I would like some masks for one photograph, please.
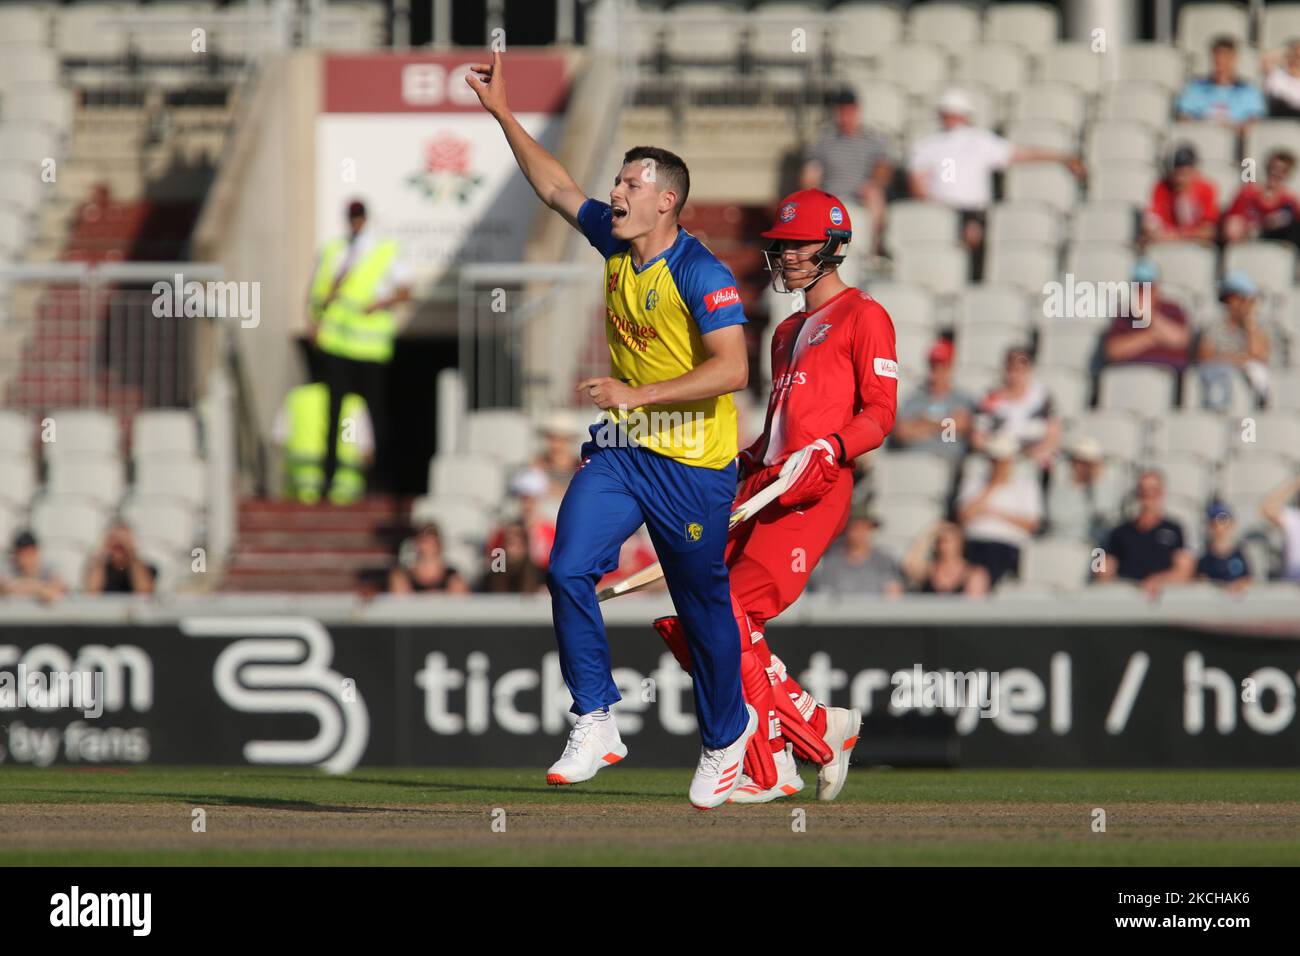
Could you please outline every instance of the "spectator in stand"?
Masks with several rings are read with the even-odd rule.
[[[850,244],[849,251],[854,266],[860,269],[877,249],[887,213],[886,193],[893,178],[896,164],[891,144],[883,134],[862,125],[860,108],[855,93],[849,89],[843,89],[832,95],[833,126],[826,131],[807,154],[801,174],[801,189],[819,189],[834,195],[847,205],[850,223],[872,223],[872,234],[863,233],[861,238]],[[870,213],[869,221],[860,214],[863,207]]]
[[[1199,173],[1197,153],[1192,145],[1184,143],[1177,146],[1166,163],[1164,175],[1153,189],[1149,206],[1143,217],[1143,237],[1146,242],[1185,241],[1213,242],[1216,238],[1219,220],[1217,191],[1213,182]]]
[[[1248,274],[1235,269],[1225,276],[1220,287],[1220,300],[1225,306],[1224,314],[1208,326],[1201,335],[1197,352],[1198,369],[1203,385],[1202,392],[1205,408],[1222,412],[1229,408],[1233,379],[1238,375],[1243,376],[1260,406],[1266,401],[1269,387],[1269,341],[1257,318],[1258,288]]]
[[[544,571],[549,567],[549,558],[554,542],[556,530],[554,519],[544,505],[553,487],[545,473],[536,467],[528,467],[517,474],[511,482],[510,491],[516,500],[512,521],[518,521],[526,528],[531,561]],[[498,528],[489,537],[487,545],[489,552],[501,547],[504,528]]]
[[[1283,533],[1283,557],[1282,577],[1285,580],[1300,583],[1300,508],[1293,502],[1300,490],[1300,475],[1283,483],[1268,494],[1261,506],[1261,514]]]
[[[1207,120],[1228,125],[1239,131],[1252,122],[1266,115],[1266,105],[1261,91],[1240,77],[1237,70],[1238,53],[1235,39],[1229,36],[1220,36],[1213,41],[1210,48],[1212,68],[1207,76],[1191,80],[1179,95],[1175,110],[1180,119]]]
[[[422,526],[412,540],[413,552],[405,566],[400,564],[391,569],[389,577],[389,592],[396,594],[405,594],[431,592],[441,592],[451,594],[465,594],[470,592],[469,585],[457,570],[445,562],[441,534],[436,524],[429,523]]]
[[[1047,500],[1047,512],[1052,534],[1084,540],[1099,545],[1107,533],[1100,487],[1104,464],[1102,447],[1097,440],[1089,436],[1081,436],[1073,441],[1066,453],[1069,467],[1062,472],[1054,472]]]
[[[1196,575],[1199,580],[1208,580],[1225,586],[1230,592],[1240,594],[1248,588],[1251,578],[1249,563],[1237,543],[1234,516],[1226,504],[1216,501],[1207,508],[1207,541],[1205,553],[1200,557],[1196,567]]]
[[[1265,52],[1262,58],[1262,66],[1266,76],[1264,87],[1270,117],[1293,118],[1300,117],[1300,40],[1292,39],[1283,50]]]
[[[558,412],[547,419],[540,431],[543,442],[542,452],[534,463],[534,467],[543,473],[548,482],[548,491],[544,497],[561,499],[570,481],[581,463],[579,454],[581,430],[569,414]]]
[[[1006,574],[1018,575],[1021,549],[1041,527],[1044,512],[1041,484],[1036,475],[1032,476],[1014,467],[1019,444],[1009,434],[999,433],[988,439],[982,447],[991,464],[986,478],[966,481],[957,498],[957,514],[966,536],[966,555],[973,563],[987,570],[990,587],[995,587]]]
[[[480,584],[480,591],[493,594],[514,593],[524,594],[546,592],[545,572],[530,557],[529,535],[525,524],[520,521],[512,521],[502,527],[500,537],[500,551],[490,554],[487,571]]]
[[[1133,301],[1114,318],[1104,337],[1103,352],[1105,361],[1112,364],[1137,363],[1164,365],[1180,372],[1188,365],[1191,336],[1188,318],[1181,306],[1160,297],[1158,272],[1150,263],[1141,260],[1136,266],[1133,275]]]
[[[65,583],[54,569],[42,561],[38,542],[30,531],[25,530],[18,533],[12,543],[11,574],[0,583],[0,592],[7,596],[33,598],[43,603],[53,603],[66,593]]]
[[[91,557],[85,578],[83,590],[90,594],[114,593],[137,594],[150,594],[154,592],[157,578],[157,568],[143,559],[137,551],[131,529],[125,522],[117,521],[109,530],[100,549]]]
[[[880,522],[872,513],[862,508],[855,508],[851,514],[844,533],[814,569],[809,585],[811,591],[839,596],[866,595],[895,597],[903,593],[902,576],[895,560],[887,554],[876,549],[872,538]]]
[[[929,372],[924,389],[912,393],[902,404],[891,440],[894,447],[911,451],[924,451],[946,457],[953,466],[965,456],[971,434],[975,400],[952,385],[954,352],[951,340],[939,339],[931,348],[928,356]]]
[[[1164,509],[1165,489],[1163,474],[1156,470],[1146,470],[1139,476],[1136,488],[1137,516],[1117,526],[1111,532],[1105,547],[1105,558],[1097,576],[1100,581],[1118,578],[1138,583],[1151,597],[1156,597],[1165,586],[1190,580],[1195,572],[1195,559],[1185,546],[1183,528],[1176,522],[1166,517]]]
[[[1261,239],[1286,241],[1300,246],[1300,200],[1288,185],[1296,164],[1295,155],[1288,150],[1278,149],[1270,153],[1266,160],[1264,185],[1249,181],[1242,186],[1225,215],[1224,222],[1224,238],[1229,243]]]
[[[992,174],[1013,164],[1032,162],[1054,162],[1063,164],[1080,180],[1086,174],[1085,166],[1078,156],[1053,150],[1019,146],[991,131],[973,127],[974,103],[964,90],[954,88],[943,92],[937,104],[942,130],[921,138],[913,148],[908,165],[910,192],[916,198],[940,202],[957,210],[961,217],[961,238],[971,253],[971,277],[974,282],[981,278],[986,211],[992,200]]]
[[[960,594],[973,597],[987,594],[990,586],[988,572],[965,557],[965,539],[960,527],[951,522],[941,520],[916,539],[904,560],[903,570],[913,590],[933,594]]]
[[[1045,385],[1035,377],[1031,353],[1024,346],[1014,346],[1005,353],[1003,385],[992,390],[982,401],[975,419],[971,445],[975,451],[984,451],[988,441],[995,435],[1006,435],[1015,441],[1021,454],[1036,461],[1043,469],[1049,469],[1060,445],[1061,425],[1053,411],[1051,397]]]

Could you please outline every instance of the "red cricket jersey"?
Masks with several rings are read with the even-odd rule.
[[[847,461],[880,446],[893,427],[896,413],[898,370],[893,323],[885,309],[867,293],[850,286],[812,313],[797,312],[778,325],[772,340],[772,388],[764,432],[749,450],[755,460],[771,465],[810,443],[835,433],[843,440]]]

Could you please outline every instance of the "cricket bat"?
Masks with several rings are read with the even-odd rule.
[[[808,452],[806,448],[793,453],[783,465],[778,477],[749,498],[732,511],[729,520],[728,531],[734,530],[737,526],[753,517],[766,506],[786,491],[797,479],[805,466]],[[602,602],[611,598],[643,589],[663,577],[662,566],[657,562],[598,592],[597,599]]]

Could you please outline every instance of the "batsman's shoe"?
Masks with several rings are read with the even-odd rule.
[[[824,737],[826,743],[833,753],[832,759],[818,768],[817,800],[833,801],[840,792],[847,776],[852,751],[857,742],[862,718],[859,710],[834,707],[827,707],[827,727]]]
[[[776,786],[765,789],[747,776],[743,777],[740,784],[728,800],[729,803],[765,803],[784,796],[789,796],[799,793],[804,785],[792,752],[792,747],[788,744],[783,752],[773,754],[778,774]]]
[[[739,785],[742,777],[742,767],[747,743],[758,727],[758,717],[754,707],[745,704],[748,721],[745,730],[732,744],[721,748],[703,748],[697,769],[689,789],[689,800],[697,809],[707,810],[724,804]]]
[[[547,783],[551,785],[575,784],[591,779],[603,767],[616,763],[627,756],[628,750],[621,741],[613,714],[594,712],[580,716],[571,730],[565,749],[560,759],[547,772]]]

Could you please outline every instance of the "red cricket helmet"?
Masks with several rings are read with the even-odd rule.
[[[851,240],[851,221],[847,210],[836,196],[818,189],[804,189],[786,196],[779,204],[776,225],[761,234],[764,238],[773,240],[773,246],[764,252],[769,270],[773,276],[773,288],[778,292],[790,292],[789,288],[777,287],[778,276],[785,282],[779,247],[775,244],[781,241],[809,242],[822,241],[825,245],[811,257],[818,263],[818,275],[804,290],[810,289],[829,269],[842,263],[845,257],[842,251],[838,254],[833,253]]]

